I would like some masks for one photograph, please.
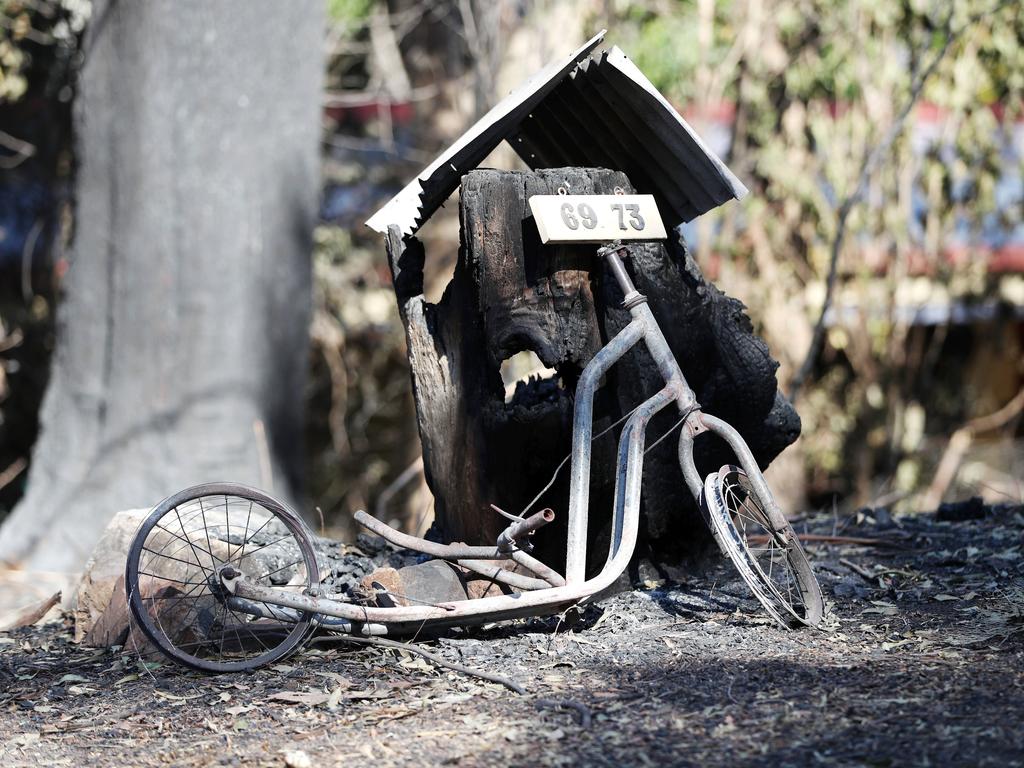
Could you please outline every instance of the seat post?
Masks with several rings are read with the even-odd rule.
[[[625,268],[622,259],[629,256],[628,248],[617,242],[599,249],[598,255],[605,258],[612,272],[624,295],[623,305],[626,309],[630,309],[639,304],[646,302],[646,298],[637,290]]]
[[[688,384],[663,332],[657,322],[645,296],[638,291],[625,269],[622,258],[629,256],[629,250],[620,242],[615,242],[599,249],[597,254],[606,259],[615,279],[625,294],[622,306],[629,311],[632,317],[642,323],[643,331],[643,340],[666,384],[677,386],[677,402],[680,412],[687,412],[696,402],[696,396]]]

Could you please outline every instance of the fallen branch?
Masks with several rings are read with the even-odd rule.
[[[1001,408],[993,413],[970,420],[952,434],[930,485],[922,499],[920,509],[931,510],[937,508],[956,475],[965,454],[977,435],[997,430],[1005,426],[1024,410],[1024,386],[1014,397]]]
[[[581,728],[586,729],[590,727],[592,718],[589,708],[585,705],[579,702],[572,700],[538,699],[535,703],[538,708],[563,708],[575,710],[579,716],[579,724]]]
[[[33,625],[43,618],[51,609],[60,602],[62,595],[62,591],[58,591],[48,598],[38,603],[31,605],[24,610],[8,625],[4,627],[0,627],[0,631],[6,631]]]
[[[870,583],[874,584],[876,581],[876,575],[846,558],[840,558],[838,562],[866,580]]]
[[[458,663],[449,661],[417,645],[388,639],[373,637],[361,637],[350,635],[340,634],[313,639],[313,643],[344,642],[351,642],[359,644],[403,650],[420,656],[440,666],[467,676],[475,677],[502,685],[515,693],[522,695],[527,692],[521,685],[506,677],[492,673],[468,667]]]
[[[895,541],[875,538],[816,534],[799,534],[799,540],[803,543],[811,542],[822,543],[849,544],[867,546],[902,548],[903,544]],[[768,535],[747,536],[747,542],[753,544],[768,544]]]
[[[902,548],[902,543],[890,540],[877,538],[814,534],[803,534],[799,537],[802,542],[811,542],[860,545],[867,546]]]

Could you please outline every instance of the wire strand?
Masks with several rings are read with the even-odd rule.
[[[538,502],[543,495],[553,486],[557,479],[559,473],[572,456],[571,451],[560,462],[548,482],[526,506],[519,514],[518,519],[522,519]],[[684,413],[677,422],[664,433],[644,451],[644,456],[681,426],[691,414],[700,409],[700,405],[694,402]],[[630,417],[640,408],[642,404],[636,406],[602,431],[591,437],[591,443],[602,437]],[[507,513],[500,511],[505,517],[512,517]]]

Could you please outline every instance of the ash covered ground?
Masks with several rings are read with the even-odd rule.
[[[72,765],[325,765],[577,765],[1024,765],[1024,510],[967,504],[933,514],[893,518],[882,510],[840,519],[823,514],[798,522],[797,529],[820,539],[807,543],[831,613],[825,630],[785,631],[764,618],[726,562],[712,562],[698,574],[643,564],[633,570],[633,588],[573,615],[451,631],[439,638],[416,639],[444,658],[511,677],[528,690],[520,697],[495,684],[449,671],[402,651],[358,647],[324,637],[283,663],[248,674],[206,676],[168,664],[143,664],[131,649],[92,650],[73,645],[67,622],[0,633],[0,760],[4,766]],[[402,556],[381,551],[337,563],[339,586],[361,575],[372,561],[407,562]],[[842,537],[871,540],[853,545]]]

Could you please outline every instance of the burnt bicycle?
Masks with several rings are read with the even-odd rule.
[[[641,483],[647,427],[655,414],[671,406],[680,413],[678,457],[683,477],[717,543],[770,616],[784,627],[816,626],[824,616],[822,594],[799,540],[774,498],[747,444],[733,426],[701,409],[644,296],[638,292],[622,262],[630,253],[620,239],[596,250],[620,288],[632,321],[601,349],[583,370],[575,394],[565,569],[562,573],[530,555],[529,539],[555,518],[550,509],[514,517],[493,545],[441,544],[403,533],[361,511],[354,516],[361,525],[394,544],[485,575],[505,586],[507,594],[439,603],[411,604],[386,600],[371,604],[324,591],[312,535],[300,517],[266,493],[237,484],[203,484],[180,492],[159,503],[137,531],[127,558],[125,582],[130,612],[146,637],[171,659],[193,668],[215,672],[245,670],[268,664],[295,650],[317,628],[364,636],[409,635],[421,630],[553,614],[594,599],[620,576],[633,556],[639,527]],[[616,485],[610,545],[603,567],[587,579],[587,540],[594,398],[606,371],[640,342],[652,356],[664,382],[663,388],[626,414],[618,442]],[[588,238],[603,235],[601,205],[612,218],[611,232],[636,240],[665,238],[653,200],[623,201],[650,196],[551,196],[536,196],[530,202],[545,242],[581,238],[558,230],[593,229]],[[724,438],[737,460],[702,479],[694,462],[694,442],[704,432]]]

